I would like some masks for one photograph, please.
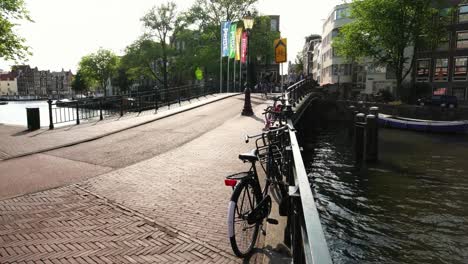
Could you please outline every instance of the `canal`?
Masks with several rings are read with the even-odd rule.
[[[324,230],[334,263],[468,263],[468,136],[440,135],[419,133],[397,130],[380,129],[380,163],[369,166],[369,170],[361,171],[355,168],[351,148],[351,140],[344,123],[320,122],[313,122],[302,128],[302,144],[304,148],[304,160],[310,177],[314,182],[313,186]]]
[[[27,121],[26,108],[39,108],[40,114],[40,118],[41,126],[49,126],[48,105],[47,101],[11,101],[6,105],[0,105],[0,124],[13,125],[23,126],[27,126]]]

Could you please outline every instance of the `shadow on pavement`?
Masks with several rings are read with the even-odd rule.
[[[244,259],[243,263],[260,263],[281,264],[292,263],[292,259],[290,256],[289,248],[288,250],[284,245],[280,244],[274,249],[269,245],[262,249],[258,248],[255,248],[252,253],[248,258]]]

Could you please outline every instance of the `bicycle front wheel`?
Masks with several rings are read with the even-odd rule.
[[[258,234],[260,223],[248,224],[247,217],[257,205],[260,201],[262,196],[261,192],[253,180],[245,180],[237,184],[231,198],[228,209],[228,233],[232,249],[236,256],[243,258],[249,255],[255,244]]]

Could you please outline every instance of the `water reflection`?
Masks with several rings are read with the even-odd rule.
[[[468,138],[464,136],[431,135],[395,130],[381,130],[380,163],[371,166],[365,174],[354,168],[350,142],[347,131],[339,126],[334,125],[318,130],[306,130],[304,141],[305,151],[304,158],[314,184],[313,189],[318,198],[318,206],[334,263],[468,263],[468,163],[466,159],[468,152]]]

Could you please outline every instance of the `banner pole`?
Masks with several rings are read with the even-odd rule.
[[[233,72],[233,92],[237,91],[236,90],[236,62],[234,58],[233,63],[234,64],[233,67],[234,67]]]
[[[229,87],[230,89],[229,81],[229,77],[230,63],[230,59],[228,55],[227,60],[228,60],[227,69],[227,91],[229,94]]]
[[[222,93],[222,82],[223,78],[222,69],[222,58],[224,57],[220,56],[220,93]]]
[[[239,64],[240,68],[239,73],[239,82],[240,92],[242,92],[242,86],[243,88],[242,79],[242,62],[243,61],[239,60]]]

